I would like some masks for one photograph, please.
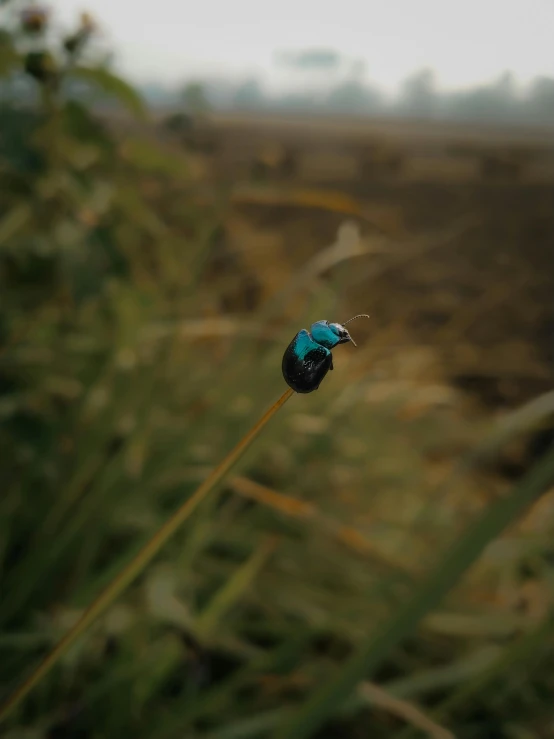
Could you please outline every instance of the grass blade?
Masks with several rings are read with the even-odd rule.
[[[488,543],[498,536],[528,505],[547,489],[554,479],[554,454],[551,450],[511,492],[508,496],[499,500],[482,514],[481,518],[456,542],[432,576],[421,586],[416,594],[400,611],[395,619],[384,627],[380,633],[370,637],[346,663],[336,677],[316,691],[313,695],[295,715],[292,720],[279,728],[274,735],[278,739],[303,739],[312,735],[340,706],[359,682],[370,675],[402,640],[414,630],[421,619],[431,610],[437,606],[462,575],[477,559]]]
[[[433,739],[456,739],[451,731],[440,725],[431,719],[416,705],[391,695],[380,687],[372,683],[364,682],[359,687],[359,692],[368,703],[390,713],[423,732]]]
[[[224,477],[245,452],[270,419],[291,396],[294,391],[287,389],[236,446],[212,472],[189,499],[171,516],[135,556],[108,585],[98,597],[84,612],[81,617],[32,673],[0,708],[0,721],[4,720],[12,711],[47,674],[73,644],[115,600],[140,573],[197,507]]]
[[[278,542],[274,537],[263,543],[254,553],[225,583],[215,595],[204,611],[197,619],[195,631],[197,638],[201,640],[208,640],[212,634],[218,627],[225,615],[251,585],[275,549]]]

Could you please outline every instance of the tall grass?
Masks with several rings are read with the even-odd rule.
[[[278,399],[198,488],[160,528],[156,533],[122,570],[113,579],[103,591],[85,611],[81,617],[31,675],[0,709],[0,722],[8,715],[44,677],[64,655],[81,635],[113,604],[116,599],[133,581],[157,554],[164,545],[222,480],[229,471],[238,461],[274,414],[291,396],[293,391],[289,389]]]

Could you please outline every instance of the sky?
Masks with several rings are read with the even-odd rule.
[[[260,76],[270,84],[278,84],[286,73],[275,62],[278,51],[311,48],[331,48],[354,60],[365,61],[365,78],[392,92],[409,74],[427,66],[435,70],[439,88],[462,88],[493,80],[509,69],[523,85],[538,74],[554,77],[554,0],[377,0],[219,0],[50,0],[49,4],[62,22],[71,22],[83,10],[89,11],[100,24],[107,44],[115,50],[118,67],[137,82],[159,81],[172,84],[191,77],[228,75],[232,77]]]

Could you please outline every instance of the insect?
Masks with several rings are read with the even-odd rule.
[[[333,359],[331,351],[335,346],[349,341],[356,345],[344,325],[360,317],[370,317],[366,314],[360,314],[350,319],[343,324],[333,323],[323,320],[313,323],[310,328],[310,332],[304,329],[300,330],[296,335],[285,351],[282,362],[282,370],[284,379],[291,388],[298,393],[309,393],[319,388],[321,382],[329,370],[333,370]]]

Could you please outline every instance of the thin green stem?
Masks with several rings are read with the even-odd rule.
[[[270,419],[294,393],[288,388],[197,489],[162,526],[126,566],[118,574],[84,612],[77,622],[58,643],[32,673],[15,691],[0,708],[0,722],[4,720],[15,708],[46,675],[74,643],[91,625],[121,594],[155,556],[169,539],[224,477],[242,456]]]

